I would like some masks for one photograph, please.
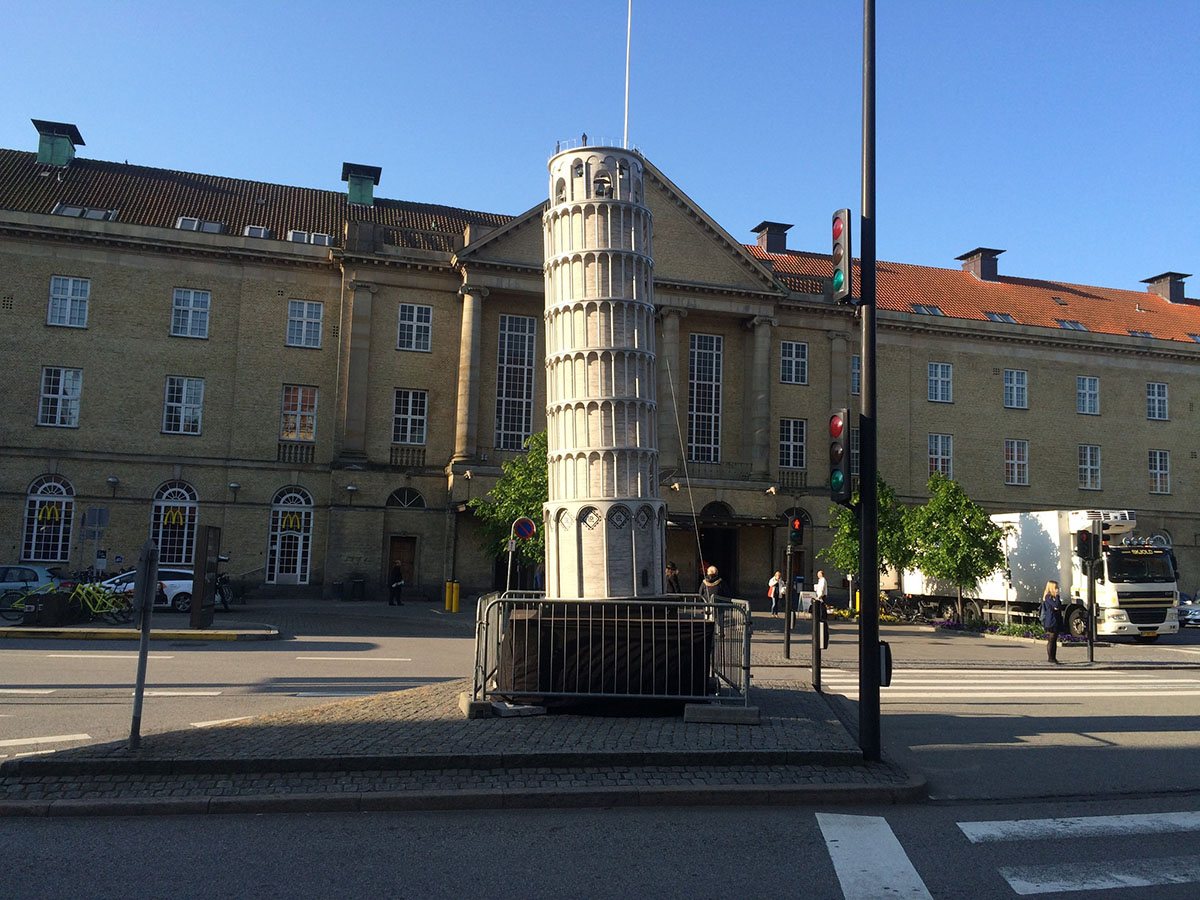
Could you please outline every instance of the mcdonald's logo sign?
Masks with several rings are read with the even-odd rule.
[[[183,507],[169,507],[164,510],[163,517],[163,524],[169,526],[183,526],[185,522],[185,517]]]
[[[283,512],[280,516],[280,528],[284,530],[300,530],[302,519],[300,512]]]
[[[61,510],[59,504],[55,503],[42,504],[38,511],[37,516],[38,521],[43,523],[52,521],[58,523],[61,519]]]

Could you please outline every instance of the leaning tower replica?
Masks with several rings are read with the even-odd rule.
[[[658,498],[654,326],[652,282],[651,214],[644,204],[642,162],[637,154],[615,147],[582,147],[557,153],[549,162],[550,205],[544,215],[546,362],[549,500],[544,507],[547,597],[570,599],[655,596],[662,593],[665,537],[665,504]]]

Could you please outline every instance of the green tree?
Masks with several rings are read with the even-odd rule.
[[[488,541],[497,556],[506,554],[512,523],[522,516],[532,519],[538,526],[536,534],[530,539],[517,541],[516,554],[518,558],[532,565],[545,562],[545,539],[543,527],[543,504],[548,500],[547,433],[543,431],[532,435],[525,442],[525,454],[503,463],[501,476],[488,495],[470,500],[468,505],[481,521]]]
[[[960,622],[964,617],[963,593],[976,587],[980,581],[1005,565],[1003,542],[1005,529],[991,520],[985,510],[969,498],[958,483],[936,472],[929,479],[930,500],[912,512],[911,522],[916,548],[913,562],[926,576],[950,582],[957,590],[957,612]]]
[[[899,501],[894,490],[880,476],[877,480],[877,548],[880,571],[887,569],[901,571],[911,567],[915,552],[908,520],[912,511]],[[830,545],[818,552],[818,556],[840,570],[849,574],[857,574],[859,565],[860,543],[859,519],[856,512],[837,504],[830,509],[830,527],[833,535]],[[861,494],[856,490],[851,501],[857,505]]]

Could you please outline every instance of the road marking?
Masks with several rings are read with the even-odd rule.
[[[0,688],[0,694],[33,695],[44,695],[54,693],[56,689],[29,689],[7,688]]]
[[[885,894],[889,897],[932,898],[929,892],[884,818],[880,817],[818,813],[816,817],[846,900],[875,900]]]
[[[412,662],[412,658],[391,658],[369,657],[340,656],[336,657],[328,656],[297,656],[296,660],[321,661],[349,661],[354,662],[367,661],[408,662]]]
[[[380,693],[384,693],[389,691],[383,690],[378,691],[346,691],[302,692],[292,693],[291,696],[300,697],[342,697],[365,696],[371,696]]]
[[[998,870],[1017,894],[1025,895],[1077,891],[1094,891],[1110,889],[1200,882],[1200,856],[1178,856],[1162,858],[1145,858],[1106,862],[1062,863],[1034,866],[1002,867]]]
[[[196,722],[190,723],[192,727],[201,728],[225,724],[249,719],[253,716],[243,716],[239,717],[218,720],[214,720],[203,722]]]
[[[100,659],[136,660],[140,657],[135,654],[130,655],[128,654],[117,655],[113,654],[47,654],[45,658],[86,659]],[[147,659],[174,659],[173,655],[160,655],[150,654]]]
[[[0,747],[13,747],[90,740],[91,736],[88,734],[72,734],[70,735],[62,735],[23,739],[0,740]]]
[[[958,822],[959,827],[971,842],[1037,840],[1049,837],[1066,839],[1084,837],[1200,831],[1200,810],[1169,813],[1074,817],[996,821]]]
[[[148,690],[144,692],[144,696],[169,697],[202,697],[219,696],[223,691],[183,691],[161,690]]]

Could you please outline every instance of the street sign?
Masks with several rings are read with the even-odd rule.
[[[516,520],[513,525],[513,531],[516,536],[523,539],[528,539],[534,536],[536,532],[536,526],[532,519],[527,517],[523,517]]]

